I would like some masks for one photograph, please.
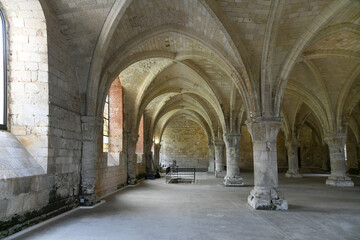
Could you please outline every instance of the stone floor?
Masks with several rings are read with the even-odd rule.
[[[165,179],[149,180],[135,187],[128,187],[106,198],[106,203],[93,209],[80,209],[51,223],[20,236],[14,239],[44,239],[48,240],[65,239],[87,240],[112,239],[132,240],[141,239],[196,239],[222,239],[255,239],[325,239],[329,240],[350,239],[360,239],[360,183],[359,178],[354,178],[357,187],[351,188],[337,188],[324,185],[326,177],[306,177],[302,179],[286,179],[283,175],[279,177],[280,189],[289,203],[289,211],[256,211],[248,206],[246,200],[253,183],[252,175],[248,173],[243,174],[246,186],[242,187],[225,187],[221,185],[222,179],[217,179],[206,173],[198,173],[196,184],[165,184]]]

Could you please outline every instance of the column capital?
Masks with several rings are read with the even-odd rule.
[[[216,140],[218,141],[214,141],[214,146],[217,147],[224,147],[225,144],[224,141],[220,140]]]
[[[240,144],[241,136],[243,135],[235,133],[230,133],[228,134],[224,134],[225,145],[226,143],[227,147],[232,146],[237,146]]]
[[[83,116],[81,117],[81,121],[82,137],[83,141],[96,141],[97,138],[103,127],[103,118],[95,116]]]
[[[134,134],[130,133],[126,135],[128,136],[128,141],[136,142],[135,143],[135,145],[138,140],[139,136],[138,134]]]
[[[276,138],[281,127],[282,122],[282,118],[278,117],[258,117],[246,122],[247,125],[253,141],[276,141]]]
[[[299,142],[297,138],[293,137],[290,139],[285,141],[285,147],[286,147],[288,151],[293,148],[298,148],[299,144]]]
[[[328,135],[324,137],[324,140],[326,144],[328,144],[329,147],[343,147],[346,143],[347,135],[345,134],[335,134],[333,135]]]

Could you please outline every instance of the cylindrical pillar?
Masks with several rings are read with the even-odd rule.
[[[213,173],[214,173],[215,169],[215,152],[214,145],[210,144],[208,145],[209,151],[209,163],[208,172]]]
[[[154,146],[154,162],[155,172],[160,171],[160,154],[161,144],[159,143],[155,143]]]
[[[227,171],[226,175],[224,178],[224,185],[227,186],[240,186],[244,185],[243,179],[240,176],[239,162],[238,161],[240,156],[239,153],[239,147],[241,138],[241,134],[228,134],[224,135],[224,137],[225,142],[226,146],[226,153]]]
[[[225,145],[223,141],[216,141],[214,142],[215,154],[215,177],[218,178],[224,178],[226,174],[225,168],[224,151],[224,145]]]
[[[346,134],[340,135],[334,135],[325,137],[324,140],[328,145],[329,149],[330,158],[331,174],[326,181],[327,186],[328,185],[340,187],[353,187],[354,183],[352,182],[351,178],[346,175],[346,166],[345,161],[344,146],[346,142]]]
[[[277,157],[277,149],[276,144],[277,136],[281,126],[281,118],[259,118],[246,122],[253,141],[254,172],[254,188],[251,192],[248,198],[248,204],[256,209],[273,210],[287,210],[288,206],[287,201],[281,198],[279,190],[277,190],[278,184]]]
[[[298,145],[299,147],[298,141],[294,136],[293,138],[289,140],[285,143],[286,149],[287,147],[288,161],[288,170],[285,175],[286,177],[293,178],[301,178],[302,176],[303,175],[299,173],[298,154]]]
[[[136,183],[136,165],[137,161],[136,150],[136,146],[138,139],[139,135],[137,134],[128,134],[128,150],[127,152],[128,156],[128,160],[127,171],[128,179],[127,181],[129,185],[135,185]]]

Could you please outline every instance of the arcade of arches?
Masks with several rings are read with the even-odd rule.
[[[5,227],[1,234],[6,235],[35,219],[39,221],[80,205],[93,205],[101,198],[126,185],[132,185],[176,161],[179,166],[192,167],[213,173],[216,178],[223,178],[224,186],[244,186],[243,172],[254,172],[254,185],[246,202],[255,209],[288,209],[288,203],[278,191],[278,175],[283,174],[290,178],[300,178],[309,173],[330,174],[324,184],[339,187],[354,187],[351,177],[359,174],[360,144],[360,2],[356,0],[182,0],[62,0],[56,1],[34,0],[0,0],[0,7],[4,20],[3,32],[5,43],[4,55],[6,62],[4,109],[5,119],[0,135],[0,216]]]

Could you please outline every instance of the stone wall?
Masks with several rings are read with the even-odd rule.
[[[240,171],[245,170],[252,170],[254,166],[253,165],[253,145],[252,141],[251,136],[246,125],[243,125],[241,128],[241,133],[242,135],[240,143]]]
[[[190,120],[181,117],[174,120],[169,123],[166,128],[163,134],[161,142],[160,159],[161,164],[170,165],[174,159],[179,167],[185,167],[208,168],[209,164],[209,155],[208,142],[207,137],[202,128],[196,123]]]
[[[315,132],[308,126],[304,126],[301,130],[299,138],[300,156],[299,154],[300,162],[300,168],[302,172],[314,171],[318,171],[324,167],[324,162],[326,161],[324,152],[324,148],[321,144]]]
[[[127,174],[126,163],[124,160],[122,152],[119,154],[120,164],[116,166],[108,166],[107,164],[109,155],[107,153],[103,153],[103,157],[98,161],[97,166],[97,172],[96,193],[98,197],[103,197],[121,188],[126,185],[127,178]]]
[[[280,130],[277,137],[277,160],[278,168],[284,171],[286,171],[288,167],[288,163],[287,152],[285,145],[285,136],[283,131],[281,130]]]
[[[78,85],[67,46],[66,40],[62,33],[56,17],[46,4],[40,5],[39,1],[31,0],[22,3],[13,1],[2,0],[1,4],[8,21],[8,37],[10,41],[10,56],[8,56],[9,104],[9,129],[11,134],[17,137],[28,152],[44,169],[44,174],[13,178],[4,178],[0,180],[0,219],[0,238],[58,214],[77,206],[77,196],[79,192],[79,169],[81,153],[81,126],[80,122],[81,108]]]

